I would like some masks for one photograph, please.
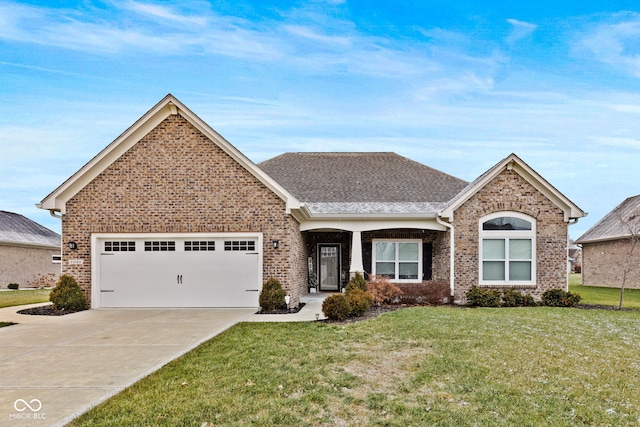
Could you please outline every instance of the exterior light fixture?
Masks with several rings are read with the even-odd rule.
[[[77,248],[77,243],[75,241],[72,241],[68,242],[68,248],[71,250],[76,250]]]
[[[272,241],[273,247],[274,249],[278,249],[279,245],[279,240],[275,239]]]

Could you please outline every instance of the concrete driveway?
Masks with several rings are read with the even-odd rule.
[[[58,317],[46,316],[29,316],[15,314],[16,308],[0,309],[0,321],[13,321],[21,324],[0,328],[0,426],[38,426],[63,425],[93,406],[105,400],[203,342],[241,321],[251,319],[255,309],[111,309],[91,310]]]

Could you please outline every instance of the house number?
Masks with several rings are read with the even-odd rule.
[[[84,261],[83,259],[70,259],[68,262],[69,265],[83,265]]]

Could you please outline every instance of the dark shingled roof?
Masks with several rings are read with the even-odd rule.
[[[304,152],[302,153],[286,153],[258,164],[265,172],[302,202],[306,203],[311,211],[317,213],[435,213],[460,191],[467,186],[467,182],[394,153],[365,153],[341,152],[322,153]]]
[[[630,236],[633,234],[640,234],[640,195],[628,198],[606,215],[602,219],[575,241],[579,244],[595,241],[608,240],[612,240]]]
[[[61,247],[61,236],[53,231],[19,214],[5,211],[0,211],[0,243],[21,245],[36,246]]]

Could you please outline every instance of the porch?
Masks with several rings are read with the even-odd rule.
[[[401,228],[360,231],[362,230],[307,230],[302,233],[307,250],[308,286],[310,292],[340,292],[352,276],[359,272],[367,279],[373,274],[380,275],[398,283],[419,283],[433,280],[448,281],[450,261],[449,248],[449,233],[444,230]]]

